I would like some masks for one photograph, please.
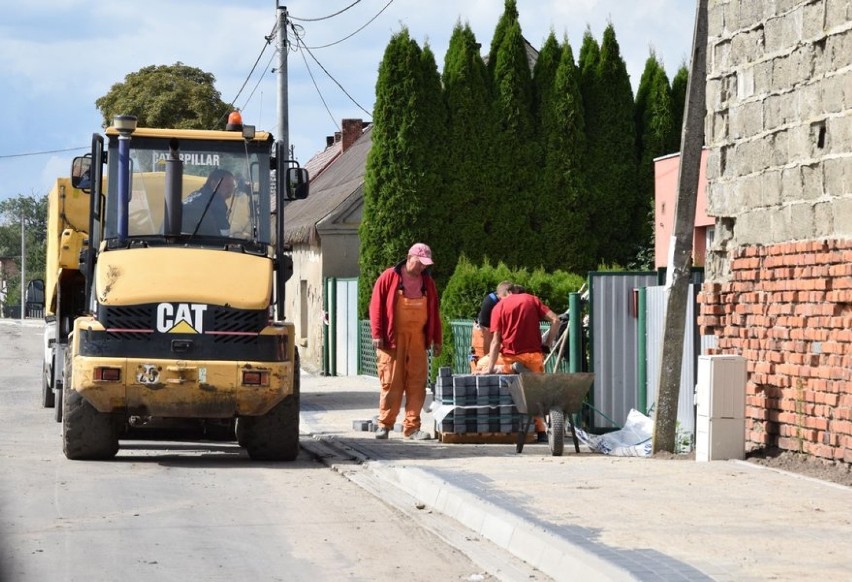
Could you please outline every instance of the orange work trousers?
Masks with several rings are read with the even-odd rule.
[[[427,306],[425,297],[414,299],[406,298],[400,290],[394,310],[396,334],[395,349],[377,350],[377,367],[381,387],[378,422],[382,426],[392,431],[402,405],[403,395],[405,399],[405,416],[403,427],[406,437],[421,428],[421,410],[425,402],[427,374],[427,357],[425,341],[425,327],[427,319]]]
[[[528,353],[512,355],[501,354],[503,361],[503,366],[496,369],[497,373],[510,374],[514,373],[511,367],[512,363],[517,362],[521,363],[532,372],[537,373],[542,373],[545,371],[544,364],[544,356],[542,352],[535,352],[533,353]],[[537,432],[546,432],[547,428],[543,418],[535,415],[534,419],[535,427]]]

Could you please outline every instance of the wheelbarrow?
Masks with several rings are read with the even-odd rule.
[[[522,425],[516,440],[516,453],[522,452],[526,436],[534,416],[544,417],[547,427],[548,443],[553,456],[561,456],[564,448],[565,425],[566,419],[570,426],[575,452],[579,453],[579,441],[576,435],[573,416],[581,410],[582,404],[594,380],[594,373],[519,373],[509,385],[509,390],[515,405],[522,417]]]

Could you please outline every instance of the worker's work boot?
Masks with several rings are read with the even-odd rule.
[[[375,432],[375,438],[377,439],[384,440],[388,439],[389,433],[389,429],[380,425]]]
[[[432,436],[427,432],[422,430],[418,430],[404,437],[408,440],[416,440],[420,441],[431,440]]]

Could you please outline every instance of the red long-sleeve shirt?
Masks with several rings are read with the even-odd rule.
[[[396,347],[394,314],[395,306],[402,284],[401,270],[404,265],[404,261],[387,269],[379,276],[374,285],[369,308],[372,339],[382,339],[385,347],[391,349]],[[424,330],[427,349],[433,345],[442,345],[442,325],[439,313],[439,305],[437,289],[433,279],[428,274],[422,273],[422,287],[426,299],[427,309],[427,320]]]

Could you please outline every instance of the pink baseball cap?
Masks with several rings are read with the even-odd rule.
[[[422,264],[427,266],[433,264],[431,248],[423,243],[416,243],[408,250],[408,255],[417,257]]]

